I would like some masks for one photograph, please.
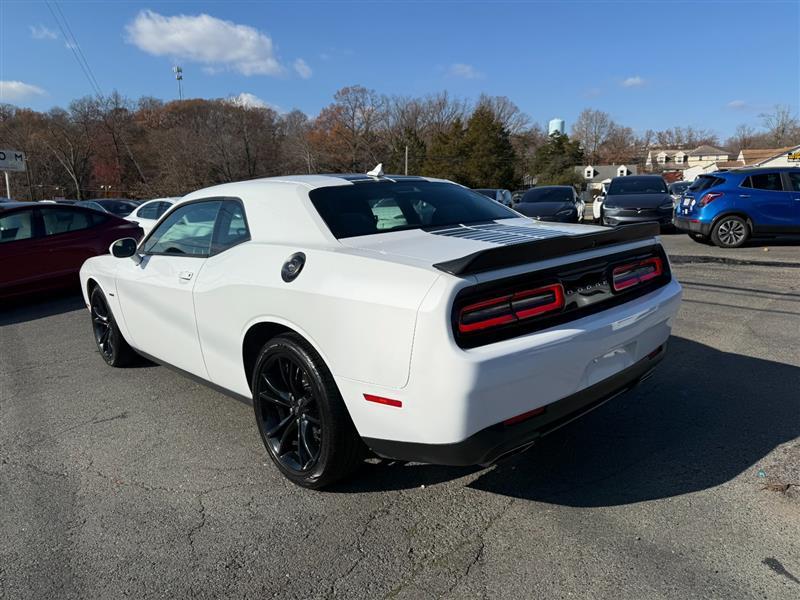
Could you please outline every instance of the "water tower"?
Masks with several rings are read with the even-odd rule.
[[[549,121],[548,131],[548,135],[552,135],[553,133],[565,134],[565,120],[558,118],[554,118]]]

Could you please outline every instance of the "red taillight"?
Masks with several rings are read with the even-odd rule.
[[[518,321],[562,309],[565,303],[563,286],[559,283],[505,295],[468,305],[459,311],[458,328],[461,333],[468,333]]]
[[[702,197],[697,206],[701,208],[705,206],[714,200],[723,196],[724,194],[721,192],[708,192]]]
[[[386,398],[368,394],[364,394],[365,400],[371,402],[399,408],[402,407],[402,401]]]
[[[619,266],[614,268],[612,274],[612,282],[613,290],[618,292],[636,285],[658,277],[663,273],[663,264],[661,258],[657,257],[652,257],[639,261]]]

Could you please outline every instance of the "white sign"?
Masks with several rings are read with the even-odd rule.
[[[4,149],[0,151],[0,171],[24,172],[26,169],[25,157],[23,152],[14,150]]]

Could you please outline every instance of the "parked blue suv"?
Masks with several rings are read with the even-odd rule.
[[[779,167],[774,168],[755,168],[716,172],[699,176],[683,195],[676,206],[673,221],[676,228],[688,232],[697,242],[710,240],[719,247],[736,248],[744,244],[752,235],[800,234],[800,167]]]

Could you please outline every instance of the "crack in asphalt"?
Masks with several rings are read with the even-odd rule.
[[[339,584],[350,576],[358,566],[366,557],[366,553],[363,548],[362,544],[364,537],[372,524],[382,513],[387,512],[400,496],[400,494],[386,501],[377,509],[370,514],[356,539],[356,550],[360,553],[358,557],[348,569],[345,573],[335,579],[331,584],[325,598],[333,598],[336,594],[336,589]]]
[[[494,525],[504,517],[515,502],[516,498],[511,498],[505,504],[486,524],[478,534],[462,542],[445,554],[435,558],[433,562],[438,563],[458,552],[466,546],[472,544],[476,544],[477,550],[474,557],[468,562],[462,575],[445,591],[438,597],[444,597],[451,593],[457,586],[468,578],[476,564],[483,558],[485,551],[485,536]],[[404,590],[415,583],[416,576],[431,564],[427,562],[413,569],[409,577],[401,584],[391,590],[384,596],[384,600],[388,600],[395,597]]]

